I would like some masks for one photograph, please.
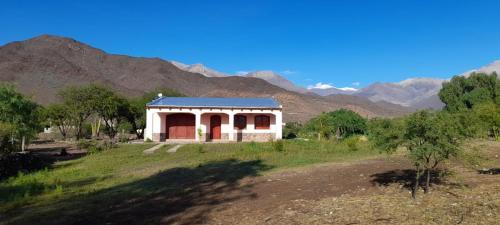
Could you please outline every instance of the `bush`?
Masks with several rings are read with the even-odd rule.
[[[149,138],[145,138],[147,139],[143,142],[149,143],[153,141]]]
[[[350,151],[357,151],[358,149],[359,136],[351,136],[349,137],[344,139],[343,141],[347,146]]]
[[[302,126],[300,123],[294,122],[289,122],[291,123],[286,123],[286,124],[283,130],[283,137],[287,139],[293,139],[298,137],[300,132],[302,128]]]

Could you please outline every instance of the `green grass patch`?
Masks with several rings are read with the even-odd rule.
[[[239,180],[245,177],[257,176],[265,172],[317,163],[349,161],[371,157],[379,155],[378,151],[371,148],[370,142],[351,140],[336,142],[328,141],[311,141],[293,140],[265,143],[190,144],[186,145],[173,154],[165,152],[170,146],[159,149],[152,154],[143,154],[143,150],[153,146],[153,144],[121,144],[116,148],[89,155],[79,159],[56,163],[52,168],[28,174],[21,174],[0,182],[0,213],[12,216],[0,218],[0,223],[4,220],[20,224],[45,221],[49,224],[64,224],[77,218],[88,219],[90,214],[94,216],[91,222],[97,224],[105,222],[95,215],[103,214],[107,217],[112,216],[114,210],[109,211],[107,207],[120,207],[127,201],[137,201],[154,196],[184,196],[180,199],[197,199],[212,186],[231,188]],[[139,213],[144,208],[134,209],[133,207],[120,210],[134,210]],[[19,209],[28,205],[30,209]],[[191,197],[194,190],[197,197]],[[217,190],[217,195],[225,190]],[[190,205],[184,202],[180,205]],[[64,215],[59,214],[62,209]],[[215,193],[204,193],[208,195]]]

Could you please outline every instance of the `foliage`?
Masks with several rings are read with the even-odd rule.
[[[14,151],[15,151],[16,146],[11,139],[13,131],[14,133],[13,127],[11,124],[0,122],[0,156],[9,154],[10,153]]]
[[[1,84],[0,87],[0,121],[12,127],[11,131],[12,143],[15,143],[13,139],[15,138],[19,140],[25,138],[29,139],[34,137],[42,128],[41,123],[41,117],[40,108],[37,104],[16,91],[12,85]],[[19,148],[20,146],[15,147]]]
[[[351,136],[346,138],[341,142],[344,142],[347,146],[350,151],[357,151],[358,149],[358,144],[360,137],[355,135],[353,136]]]
[[[445,112],[437,113],[433,113],[426,111],[419,111],[407,117],[402,125],[395,121],[384,119],[372,120],[370,127],[370,135],[375,145],[380,148],[390,153],[395,151],[397,147],[405,147],[409,152],[409,157],[416,170],[415,185],[412,192],[412,196],[415,197],[420,177],[425,170],[426,174],[426,185],[425,191],[429,191],[429,184],[431,177],[431,170],[434,170],[440,163],[459,152],[459,141],[461,137],[459,130],[460,128],[455,117],[451,114]],[[403,134],[397,134],[398,131]]]
[[[287,139],[293,139],[298,137],[300,132],[303,127],[302,124],[301,124],[297,122],[288,122],[290,123],[286,123],[283,130],[283,137]]]
[[[443,84],[443,88],[439,91],[439,96],[442,102],[446,105],[445,109],[450,112],[454,113],[470,109],[477,105],[485,103],[500,103],[500,83],[497,79],[497,75],[494,71],[492,74],[478,73],[472,73],[469,77],[459,76],[453,77],[451,81]]]
[[[105,131],[112,140],[116,136],[117,132],[117,125],[120,124],[122,119],[125,118],[128,112],[128,103],[126,99],[118,95],[108,88],[100,86],[92,86],[93,94],[92,101],[94,105],[93,110],[105,123]]]
[[[317,134],[318,140],[322,138],[329,138],[335,136],[337,139],[347,137],[356,134],[364,134],[366,131],[366,120],[356,113],[352,111],[344,109],[340,109],[333,112],[323,113],[316,117],[311,119],[306,125],[305,129],[306,129]]]
[[[44,114],[45,118],[49,123],[49,124],[53,126],[57,126],[58,129],[62,136],[64,141],[66,139],[73,123],[72,124],[72,119],[69,107],[68,107],[64,104],[51,104],[44,109]]]
[[[89,117],[94,113],[94,109],[96,106],[95,101],[94,90],[98,88],[96,85],[93,84],[79,87],[77,86],[70,86],[66,88],[59,93],[63,100],[63,104],[67,107],[72,119],[76,132],[76,139],[78,140],[83,137],[83,128],[84,124]]]
[[[372,141],[374,145],[379,147],[379,148],[392,153],[402,144],[405,127],[405,122],[401,119],[373,118],[368,123],[368,138]]]
[[[484,131],[488,133],[488,135],[496,139],[500,139],[500,104],[490,103],[484,103],[486,104],[477,105],[473,110],[473,116],[477,119],[477,123],[481,124]]]

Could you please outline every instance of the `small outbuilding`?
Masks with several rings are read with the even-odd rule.
[[[220,141],[232,142],[247,141],[266,141],[282,139],[282,107],[278,101],[273,98],[219,98],[197,97],[162,97],[160,93],[159,97],[146,105],[146,128],[144,132],[144,136],[145,140],[149,139],[156,142],[175,141],[197,141],[201,142]]]

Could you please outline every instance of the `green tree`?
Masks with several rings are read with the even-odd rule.
[[[356,113],[352,111],[344,109],[340,109],[333,112],[323,113],[311,119],[306,125],[306,129],[317,134],[319,139],[323,138],[329,138],[333,136],[337,138],[343,138],[355,134],[361,134],[365,133],[366,129],[366,120]]]
[[[402,131],[406,130],[405,124],[403,119],[374,118],[368,121],[368,137],[372,143],[382,149],[391,153],[395,151],[398,147],[402,145],[404,133]]]
[[[474,107],[472,115],[474,118],[478,118],[476,123],[480,123],[486,132],[492,137],[498,140],[500,137],[500,104],[490,103],[486,103],[484,104],[478,105]]]
[[[0,122],[8,124],[12,127],[11,142],[14,143],[15,139],[20,140],[21,146],[16,147],[24,151],[25,142],[27,142],[37,134],[42,129],[41,123],[40,108],[37,104],[16,91],[12,85],[0,85]]]
[[[342,109],[327,113],[330,118],[331,123],[335,132],[335,136],[338,138],[341,138],[353,135],[354,134],[364,134],[367,128],[366,124],[366,120],[356,113],[350,110]]]
[[[414,184],[412,191],[412,197],[415,198],[420,184],[421,177],[425,172],[426,178],[424,191],[427,193],[430,189],[431,171],[436,169],[440,164],[451,156],[456,155],[459,150],[459,143],[460,139],[459,126],[452,114],[446,113],[431,113],[427,111],[419,111],[407,117],[404,121],[404,126],[397,121],[390,121],[386,119],[377,120],[372,122],[370,128],[370,136],[376,146],[390,153],[394,152],[399,147],[405,147],[409,152],[408,156],[416,172]]]
[[[457,112],[473,108],[476,105],[491,102],[498,102],[500,97],[500,83],[497,79],[497,75],[494,71],[492,74],[478,73],[472,73],[469,77],[459,76],[453,77],[450,82],[445,82],[439,93],[440,100],[446,104],[445,109],[450,112]]]
[[[62,136],[64,141],[67,138],[72,125],[72,119],[69,107],[63,104],[52,104],[48,106],[44,109],[46,120],[48,121],[51,126],[57,126],[58,129]]]
[[[94,110],[104,122],[107,133],[112,140],[117,135],[117,125],[125,118],[128,113],[129,106],[127,100],[124,98],[119,96],[109,89],[99,88],[95,94],[95,105]]]
[[[329,138],[329,137],[332,132],[332,125],[329,116],[325,113],[321,113],[321,114],[311,119],[306,123],[305,128],[308,132],[314,133],[317,137],[318,140],[321,140],[323,138]]]
[[[94,113],[95,103],[95,99],[94,92],[97,86],[93,84],[85,86],[71,86],[66,88],[59,93],[63,100],[63,104],[67,107],[70,114],[75,128],[76,134],[76,139],[78,140],[83,137],[83,127],[86,120]]]

